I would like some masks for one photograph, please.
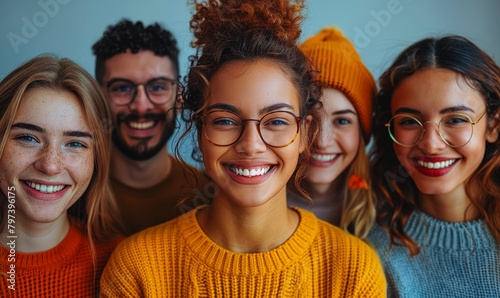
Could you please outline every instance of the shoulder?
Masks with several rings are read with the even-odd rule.
[[[331,241],[335,251],[340,255],[346,257],[346,260],[363,263],[367,266],[376,266],[380,262],[374,249],[366,242],[353,235],[352,235],[329,223],[320,220],[320,230],[325,235],[324,237],[326,241]]]
[[[309,221],[316,221],[317,232],[313,234],[313,229],[311,229],[311,235],[315,235],[314,244],[328,249],[328,251],[345,256],[353,254],[364,255],[364,256],[374,258],[377,262],[378,260],[372,248],[366,243],[360,239],[325,221],[319,219],[311,212],[296,208],[300,212],[301,218],[305,218]]]
[[[329,257],[330,267],[333,266],[337,272],[334,278],[349,277],[345,282],[349,284],[344,295],[349,296],[378,297],[385,297],[386,289],[386,283],[384,274],[380,260],[377,254],[369,244],[354,236],[327,222],[318,219],[318,245],[325,248],[325,254]],[[333,284],[339,280],[332,280]],[[321,250],[323,248],[316,248]]]
[[[390,240],[388,232],[381,227],[378,223],[377,224],[376,222],[370,231],[367,237],[367,239],[374,249],[378,252],[383,252],[383,253],[387,252],[389,245]]]

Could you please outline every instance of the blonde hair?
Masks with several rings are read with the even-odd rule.
[[[352,231],[354,235],[364,240],[375,223],[376,217],[376,211],[375,202],[371,188],[371,183],[369,161],[365,148],[365,142],[362,134],[360,133],[358,151],[354,159],[345,171],[344,182],[344,187],[342,193],[343,201],[342,214],[340,222],[340,228]],[[359,187],[351,189],[349,187],[349,179],[354,175],[359,175],[367,184],[368,188]]]
[[[2,156],[9,133],[23,97],[27,91],[36,88],[45,88],[57,90],[66,90],[74,94],[78,99],[84,111],[84,115],[94,140],[94,169],[90,183],[86,191],[78,201],[68,209],[68,213],[84,228],[90,241],[91,247],[93,246],[92,238],[106,239],[118,235],[119,221],[117,204],[108,182],[111,141],[110,135],[111,131],[111,113],[100,87],[88,72],[72,61],[65,58],[59,59],[52,56],[40,56],[34,58],[17,68],[4,78],[0,83],[0,159]],[[0,228],[4,224],[6,205],[6,198],[4,193],[0,192],[2,199],[0,206]]]

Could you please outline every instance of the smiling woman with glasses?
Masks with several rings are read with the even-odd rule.
[[[119,247],[105,270],[102,281],[102,293],[104,297],[350,297],[385,297],[385,282],[380,262],[375,252],[363,241],[315,217],[313,213],[296,208],[287,208],[287,183],[297,169],[299,183],[310,156],[310,149],[318,132],[318,117],[313,117],[320,107],[317,100],[321,95],[310,64],[296,44],[299,37],[302,1],[275,0],[219,1],[209,0],[195,4],[195,12],[190,23],[195,39],[192,43],[197,50],[188,75],[183,104],[187,127],[185,135],[194,130],[205,169],[214,183],[216,191],[214,199],[169,222],[134,235]]]
[[[279,148],[288,146],[294,141],[299,133],[299,123],[303,118],[295,116],[292,112],[286,111],[274,111],[266,114],[259,119],[243,119],[236,113],[223,110],[213,110],[200,117],[203,122],[203,128],[204,134],[208,141],[217,146],[229,146],[237,142],[241,136],[248,122],[255,122],[257,126],[259,134],[263,142],[272,147]]]
[[[380,78],[381,88],[376,101],[374,126],[375,140],[372,152],[372,165],[375,190],[378,197],[378,222],[368,236],[382,259],[388,283],[388,296],[394,297],[421,297],[500,297],[500,291],[500,120],[500,68],[490,57],[470,41],[460,36],[423,39],[402,52]]]
[[[474,130],[474,125],[481,120],[486,113],[486,111],[474,122],[468,115],[460,113],[453,113],[445,115],[439,122],[439,124],[428,121],[422,121],[412,115],[406,114],[396,114],[385,124],[393,141],[402,146],[407,147],[412,147],[420,143],[426,132],[425,124],[433,124],[438,130],[440,137],[448,146],[458,148],[466,145],[472,138]]]

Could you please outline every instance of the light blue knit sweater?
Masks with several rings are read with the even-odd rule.
[[[389,242],[388,233],[376,224],[368,236],[368,240],[372,243],[382,262],[387,279],[388,291],[388,297],[500,297],[500,249],[484,222],[480,220],[460,223],[451,223],[438,220],[420,211],[415,211],[410,217],[405,227],[406,233],[417,242],[421,249],[420,254],[410,259],[408,249],[394,246],[388,254]]]

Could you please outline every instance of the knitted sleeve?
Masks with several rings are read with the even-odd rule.
[[[359,264],[363,264],[365,268],[359,268],[356,272],[355,280],[357,280],[356,287],[353,292],[353,297],[387,297],[386,281],[382,266],[378,256],[374,250],[364,243],[360,243],[365,247],[360,248],[359,253]]]
[[[138,267],[141,263],[141,255],[143,255],[139,246],[135,245],[137,243],[130,241],[137,237],[132,236],[124,241],[116,248],[108,262],[102,274],[100,283],[101,291],[101,297],[141,297],[145,296],[141,290],[141,280],[137,273],[139,272]]]

